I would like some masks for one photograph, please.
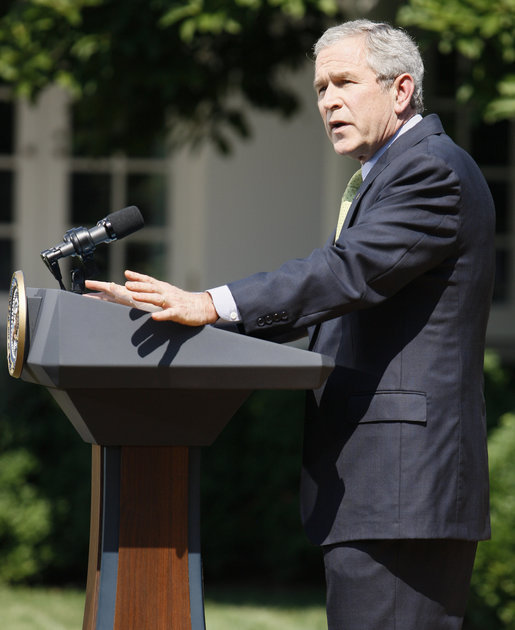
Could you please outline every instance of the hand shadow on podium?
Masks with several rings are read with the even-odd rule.
[[[203,330],[204,326],[196,327],[191,327],[172,322],[157,322],[152,319],[147,312],[137,309],[131,309],[129,313],[130,320],[135,321],[145,316],[145,320],[142,324],[133,334],[131,338],[132,345],[137,348],[138,355],[143,358],[154,352],[162,346],[166,346],[163,356],[158,362],[158,366],[163,367],[167,367],[171,365],[179,350],[183,344],[197,335]]]

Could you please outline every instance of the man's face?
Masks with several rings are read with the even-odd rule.
[[[328,135],[337,154],[349,156],[364,162],[371,158],[378,149],[394,134],[401,124],[394,110],[397,90],[395,83],[386,89],[377,81],[375,74],[367,63],[363,36],[354,36],[343,39],[337,43],[321,50],[317,57],[315,68],[315,88],[318,98],[318,106]]]

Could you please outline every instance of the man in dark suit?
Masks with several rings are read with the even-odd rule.
[[[274,272],[257,274],[203,294],[191,294],[149,277],[128,271],[126,287],[90,281],[89,287],[103,292],[100,297],[130,303],[134,299],[159,309],[152,317],[195,325],[213,323],[220,317],[237,322],[243,333],[271,338],[281,334],[309,330],[311,349],[335,357],[336,368],[322,388],[311,396],[307,406],[301,491],[302,516],[309,539],[323,548],[326,571],[328,621],[330,630],[440,630],[461,628],[477,542],[489,537],[487,452],[482,377],[484,342],[494,274],[494,209],[487,185],[474,161],[446,136],[437,116],[421,117],[423,65],[417,47],[405,33],[386,25],[360,20],[329,29],[315,46],[315,88],[324,125],[336,152],[356,158],[363,167],[353,180],[356,195],[344,195],[338,228],[326,244],[305,259],[290,261]]]

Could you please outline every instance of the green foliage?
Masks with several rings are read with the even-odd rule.
[[[323,583],[321,552],[309,543],[303,531],[300,519],[298,489],[302,452],[302,441],[304,406],[304,392],[258,392],[253,395],[235,416],[214,444],[202,452],[202,536],[204,567],[207,580],[265,580],[269,585],[297,581]]]
[[[0,460],[0,540],[2,544],[0,548],[0,576],[4,581],[17,582],[39,573],[49,559],[50,551],[46,543],[51,527],[50,516],[51,510],[48,500],[41,496],[39,490],[30,480],[39,465],[37,459],[24,449],[9,451]]]
[[[123,4],[115,0],[10,0],[0,23],[0,79],[12,85],[18,96],[35,97],[49,82],[57,82],[69,89],[77,99],[76,115],[88,130],[80,140],[80,149],[88,152],[109,154],[118,149],[138,154],[168,126],[174,142],[194,144],[208,138],[225,152],[230,146],[228,131],[244,136],[250,132],[245,114],[246,103],[287,115],[296,111],[298,104],[295,94],[279,77],[282,67],[295,68],[302,62],[328,16],[336,14],[337,0],[124,0]],[[244,96],[235,106],[236,95]]]
[[[70,424],[45,390],[40,387],[12,379],[5,369],[0,376],[0,580],[13,583],[47,579],[58,581],[82,581],[85,577],[87,558],[89,519],[90,449],[78,437]]]
[[[498,425],[501,417],[508,412],[515,410],[515,388],[512,386],[515,381],[515,371],[513,366],[509,366],[503,365],[499,356],[495,351],[487,350],[485,354],[484,361],[485,392],[487,419],[487,425],[490,432]]]
[[[489,103],[485,114],[485,118],[490,121],[499,120],[505,118],[513,118],[515,114],[515,74],[507,74],[506,77],[498,82],[497,87],[500,96]]]
[[[512,71],[515,60],[515,0],[409,0],[407,4],[401,7],[398,14],[398,21],[405,26],[414,26],[433,34],[433,39],[437,40],[441,52],[448,53],[454,50],[470,61],[465,72],[464,82],[458,90],[457,96],[461,100],[477,107],[487,122],[492,122],[505,118],[515,117],[515,76]]]
[[[502,417],[499,427],[492,433],[489,442],[491,497],[492,540],[479,544],[472,584],[472,592],[469,617],[473,628],[493,630],[515,630],[515,576],[513,568],[515,563],[515,468],[513,464],[515,460],[515,413],[508,413]]]

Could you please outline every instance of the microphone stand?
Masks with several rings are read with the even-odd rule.
[[[80,260],[81,266],[71,269],[71,291],[75,293],[82,294],[86,291],[85,285],[85,281],[98,275],[98,268],[93,257],[93,250],[83,254],[74,256]],[[61,290],[67,290],[62,280],[62,276],[58,260],[56,256],[58,252],[54,250],[46,250],[41,253],[41,257],[45,264],[59,284]]]
[[[98,268],[94,260],[92,252],[87,255],[78,257],[82,264],[80,267],[72,269],[71,274],[71,279],[72,283],[71,287],[71,291],[75,293],[82,294],[86,291],[85,284],[85,280],[94,278],[98,273]]]

